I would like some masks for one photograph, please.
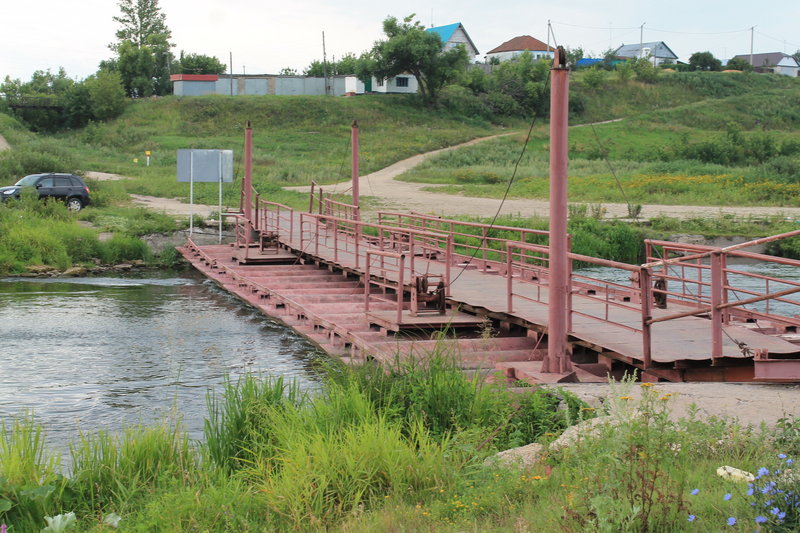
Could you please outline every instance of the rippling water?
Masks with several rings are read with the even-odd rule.
[[[303,388],[316,387],[310,361],[320,353],[301,337],[216,288],[212,283],[190,278],[147,279],[117,278],[77,278],[73,279],[0,280],[0,419],[8,419],[29,410],[46,427],[48,442],[63,450],[81,431],[92,432],[101,429],[116,431],[127,425],[154,422],[177,411],[191,437],[201,439],[207,390],[220,390],[226,374],[234,378],[248,370],[296,378]]]

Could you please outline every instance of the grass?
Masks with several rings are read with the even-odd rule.
[[[629,202],[654,204],[799,206],[800,146],[795,139],[800,117],[796,110],[800,95],[800,88],[789,80],[788,85],[749,94],[740,93],[632,115],[621,122],[570,129],[570,149],[569,194],[572,202]],[[448,185],[436,191],[473,196],[502,197],[524,145],[524,137],[520,135],[501,138],[431,158],[402,177],[407,181]],[[549,193],[548,133],[544,125],[534,129],[531,141],[520,163],[510,195],[523,198],[546,198]]]
[[[179,425],[164,423],[149,427],[133,427],[119,435],[85,435],[71,447],[72,462],[69,477],[60,476],[59,458],[47,455],[42,429],[30,415],[3,427],[0,445],[0,523],[10,526],[9,532],[41,530],[46,518],[75,513],[79,531],[111,531],[103,521],[117,514],[120,531],[518,531],[522,529],[573,531],[720,531],[733,516],[739,525],[730,530],[752,531],[763,517],[773,531],[792,531],[800,515],[797,478],[781,476],[777,469],[791,467],[791,452],[798,449],[799,419],[784,419],[776,429],[744,427],[723,418],[698,419],[694,410],[681,420],[671,414],[670,395],[659,392],[657,384],[639,383],[629,377],[612,386],[592,429],[572,430],[576,436],[567,446],[560,432],[596,412],[558,389],[531,389],[519,394],[467,378],[451,360],[439,354],[429,361],[398,364],[385,369],[337,365],[326,368],[323,389],[308,396],[278,379],[247,376],[227,384],[223,396],[210,399],[205,441],[190,446]],[[483,461],[497,450],[536,441],[550,448],[538,464],[528,467],[506,467]],[[721,465],[732,465],[760,475],[753,488],[715,475]],[[768,490],[781,499],[764,506]]]

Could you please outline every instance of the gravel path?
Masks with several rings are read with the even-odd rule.
[[[418,165],[430,157],[448,151],[472,145],[499,136],[491,136],[477,139],[458,145],[410,157],[383,169],[360,177],[359,186],[362,196],[368,196],[375,200],[374,210],[394,210],[411,211],[443,216],[469,215],[479,217],[493,217],[499,210],[501,215],[538,216],[549,217],[549,200],[508,198],[504,203],[498,199],[462,196],[422,190],[436,188],[436,185],[398,181],[394,178]],[[763,207],[689,206],[648,204],[642,206],[640,217],[646,219],[662,215],[680,218],[706,218],[728,214],[740,217],[763,217],[781,215],[787,218],[800,220],[800,208],[784,207]],[[628,205],[617,203],[602,203],[609,218],[626,218],[628,214]],[[352,182],[348,180],[332,185],[325,186],[325,190],[348,191]],[[311,187],[286,187],[285,189],[308,193]]]

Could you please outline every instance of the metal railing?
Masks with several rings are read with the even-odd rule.
[[[380,224],[406,228],[421,229],[449,234],[453,237],[453,260],[464,265],[475,264],[480,271],[487,272],[493,269],[498,273],[503,274],[507,262],[506,251],[506,242],[516,242],[538,244],[547,244],[549,235],[547,231],[515,227],[463,221],[415,213],[378,212],[378,220]]]
[[[420,258],[440,262],[443,266],[445,282],[449,286],[452,258],[452,235],[408,228],[401,228],[325,215],[300,213],[300,249],[318,255],[324,251],[332,256],[334,262],[339,263],[350,260],[354,268],[361,268],[362,255],[369,251],[404,253],[409,257],[406,263],[408,271],[405,278],[410,280],[413,275],[426,273],[417,268]]]
[[[575,261],[587,264],[621,270],[628,273],[632,284],[626,285],[575,273],[570,266],[568,277],[571,290],[567,298],[567,332],[572,331],[572,324],[575,316],[613,325],[642,335],[643,366],[647,369],[651,363],[651,325],[649,321],[651,309],[650,273],[643,267],[568,252],[568,265]],[[506,247],[507,311],[514,313],[514,298],[548,306],[549,298],[545,299],[549,276],[549,247],[541,245],[507,242]],[[593,314],[587,310],[592,306],[574,306],[574,294],[580,295],[582,302],[601,303],[602,314]],[[624,321],[612,317],[612,310],[626,311],[630,320]],[[535,286],[535,294],[527,295],[520,291]]]

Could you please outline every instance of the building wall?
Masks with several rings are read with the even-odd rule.
[[[378,80],[375,78],[372,79],[372,92],[381,93],[394,93],[413,94],[418,91],[418,86],[416,78],[412,75],[401,75],[394,78],[390,78],[389,80]],[[402,82],[398,83],[398,79],[403,79],[403,77],[406,81],[404,86]]]
[[[459,27],[455,31],[451,37],[445,45],[445,49],[453,48],[460,44],[464,45],[471,63],[474,59],[476,54],[476,50],[471,46],[467,37],[463,29]]]
[[[234,76],[231,84],[231,78],[221,78],[215,82],[203,81],[174,81],[174,94],[178,96],[198,96],[210,94],[233,95],[325,95],[325,78],[294,76],[250,76],[238,77]],[[332,95],[341,96],[346,93],[346,80],[344,76],[328,77],[328,84]]]
[[[176,96],[198,96],[210,94],[216,94],[216,86],[217,82],[211,81],[174,81],[173,91]]]
[[[522,51],[505,51],[485,55],[486,56],[487,61],[496,56],[501,62],[510,60],[516,58],[524,52]],[[534,60],[547,59],[552,59],[554,56],[554,51],[530,51]]]

